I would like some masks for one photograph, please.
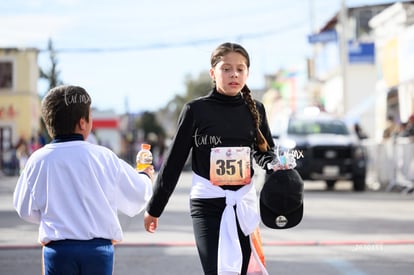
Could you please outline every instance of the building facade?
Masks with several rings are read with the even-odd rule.
[[[387,4],[373,5],[354,7],[344,7],[318,31],[308,37],[309,42],[313,46],[314,54],[310,60],[309,87],[312,87],[312,98],[316,98],[326,111],[345,117],[350,124],[358,123],[364,129],[368,136],[377,140],[381,138],[381,134],[386,122],[386,113],[377,106],[382,104],[386,110],[383,100],[383,89],[379,92],[378,81],[382,74],[377,65],[385,61],[381,56],[382,46],[379,47],[378,38],[375,24],[369,23],[396,3]],[[390,67],[395,60],[390,55],[387,67],[393,74],[397,71]],[[413,5],[414,1],[408,1],[403,5]]]
[[[379,95],[376,107],[376,112],[382,117],[392,118],[397,124],[406,123],[410,116],[414,114],[414,71],[412,67],[414,63],[414,3],[404,3],[398,2],[383,11],[371,19],[369,23],[373,30],[375,39],[377,66],[376,93]],[[381,130],[376,134],[381,136]],[[383,121],[378,121],[377,124],[383,123]]]
[[[39,76],[38,60],[38,50],[31,48],[26,49],[10,48],[0,48],[0,146],[1,166],[5,159],[14,148],[19,140],[24,138],[28,143],[33,136],[37,136],[40,129],[40,100],[37,88]]]

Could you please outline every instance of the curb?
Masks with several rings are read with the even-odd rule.
[[[262,246],[329,246],[371,246],[394,245],[414,245],[414,240],[387,240],[365,241],[354,241],[350,240],[348,241],[292,241],[268,242],[264,242]],[[158,248],[163,247],[195,247],[195,242],[161,242],[159,243],[123,243],[115,244],[116,247],[154,247]],[[0,250],[17,250],[34,249],[38,249],[42,247],[40,244],[35,244],[31,245],[0,245]]]

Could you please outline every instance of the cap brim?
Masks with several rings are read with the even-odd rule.
[[[301,222],[303,215],[303,201],[299,207],[289,213],[275,213],[272,211],[260,200],[260,213],[261,219],[264,225],[270,228],[275,229],[286,229],[291,228],[297,225]]]

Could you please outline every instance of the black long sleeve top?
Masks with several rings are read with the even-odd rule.
[[[272,161],[274,155],[272,150],[264,153],[259,151],[256,145],[256,130],[252,116],[246,103],[241,94],[234,96],[223,95],[213,89],[210,94],[187,103],[183,108],[178,121],[177,131],[166,158],[163,163],[154,186],[153,196],[148,205],[147,210],[150,215],[157,217],[161,215],[171,195],[175,188],[190,151],[192,152],[192,171],[203,178],[209,179],[210,159],[211,147],[237,147],[246,146],[251,148],[251,158],[254,158],[258,165],[265,169],[268,162]],[[261,118],[260,129],[272,149],[275,147],[268,124],[264,107],[261,102],[256,101],[256,105]],[[242,186],[222,186],[222,188],[239,188]],[[251,172],[253,176],[253,167]]]

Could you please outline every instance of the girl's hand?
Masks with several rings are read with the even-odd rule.
[[[147,232],[154,233],[156,230],[158,226],[158,218],[156,217],[151,216],[148,212],[145,212],[144,217],[144,226]]]
[[[272,162],[267,164],[269,170],[277,171],[279,170],[283,170],[294,169],[296,166],[296,160],[294,156],[290,154],[286,154],[286,155],[279,156],[272,161]]]

